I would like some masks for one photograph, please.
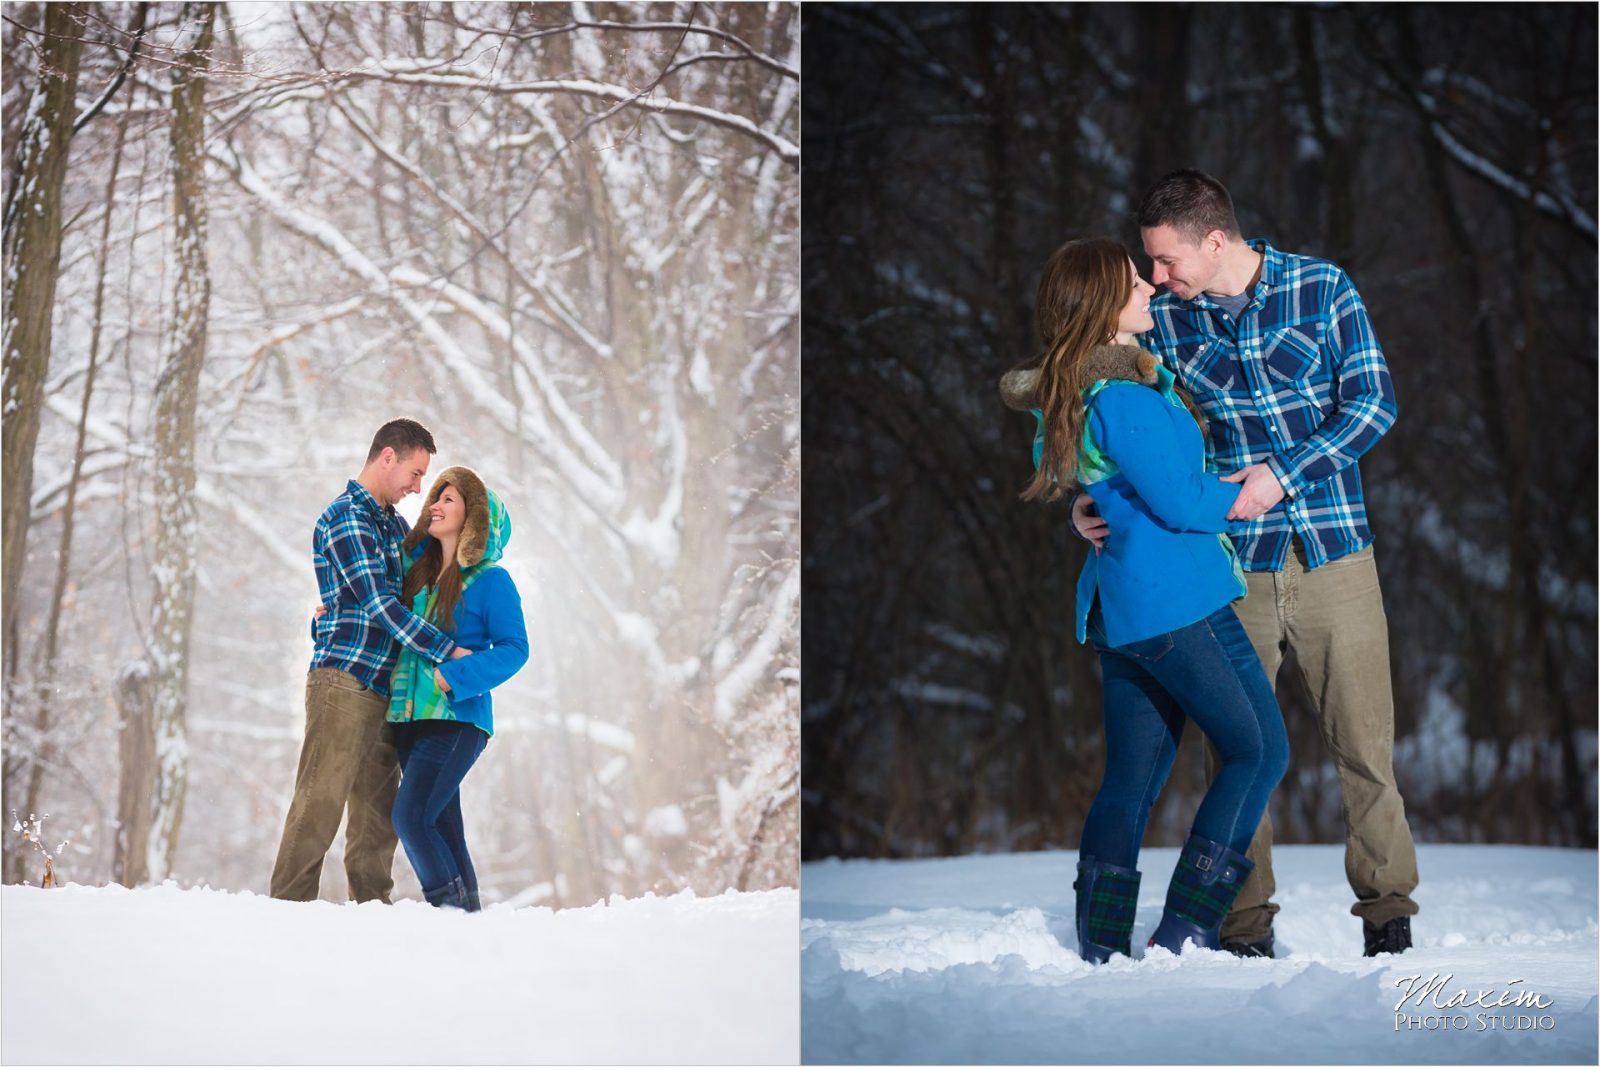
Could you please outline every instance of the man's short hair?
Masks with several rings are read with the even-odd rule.
[[[1184,169],[1169,173],[1157,181],[1144,198],[1138,213],[1140,230],[1168,224],[1193,243],[1198,244],[1210,231],[1219,230],[1236,239],[1241,236],[1229,191],[1220,181],[1198,170]]]
[[[385,448],[393,448],[397,457],[405,457],[418,448],[424,449],[431,455],[436,454],[436,446],[432,435],[424,426],[412,419],[398,418],[385,423],[377,432],[373,438],[366,462],[373,462]]]

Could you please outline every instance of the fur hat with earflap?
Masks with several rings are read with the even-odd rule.
[[[491,495],[480,476],[468,466],[452,466],[441,472],[428,492],[419,519],[404,541],[403,548],[408,555],[428,536],[432,519],[431,510],[446,486],[455,486],[465,503],[465,518],[456,545],[456,563],[463,569],[471,567],[484,560],[493,528],[491,520]]]

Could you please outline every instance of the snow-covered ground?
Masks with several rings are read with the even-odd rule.
[[[1284,846],[1276,849],[1279,960],[1247,960],[1199,950],[1177,958],[1158,948],[1144,959],[1142,945],[1158,920],[1177,849],[1145,849],[1134,957],[1094,969],[1077,957],[1073,920],[1075,851],[908,861],[825,861],[802,870],[802,1061],[809,1063],[1597,1063],[1597,857],[1594,851],[1501,846],[1421,846],[1413,951],[1365,960],[1339,846]]]
[[[7,885],[0,894],[4,986],[0,990],[0,1058],[7,1064],[484,1064],[521,1063],[794,1064],[799,1049],[798,895],[793,889],[695,899],[691,894],[623,900],[570,910],[492,906],[477,914],[438,911],[418,902],[357,905],[288,902],[208,890],[67,887],[47,890]]]

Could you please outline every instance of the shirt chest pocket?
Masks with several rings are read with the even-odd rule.
[[[1267,336],[1264,351],[1264,361],[1269,374],[1274,381],[1285,383],[1306,383],[1316,375],[1321,361],[1319,348],[1314,338],[1308,336],[1297,328],[1291,327],[1271,332]]]
[[[1230,346],[1215,340],[1200,343],[1193,357],[1186,367],[1190,381],[1186,383],[1198,399],[1208,394],[1244,394],[1248,392],[1248,387]]]

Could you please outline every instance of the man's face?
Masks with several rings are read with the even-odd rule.
[[[421,482],[428,472],[430,456],[426,449],[416,448],[402,456],[395,453],[393,449],[385,448],[380,457],[380,477],[388,499],[382,502],[392,506],[399,503],[405,496],[421,492]]]
[[[1155,227],[1145,228],[1141,231],[1145,251],[1152,261],[1151,281],[1155,286],[1167,288],[1182,299],[1191,299],[1210,286],[1220,267],[1223,244],[1221,231],[1215,231],[1203,237],[1198,244],[1192,243],[1171,225],[1164,224]]]

